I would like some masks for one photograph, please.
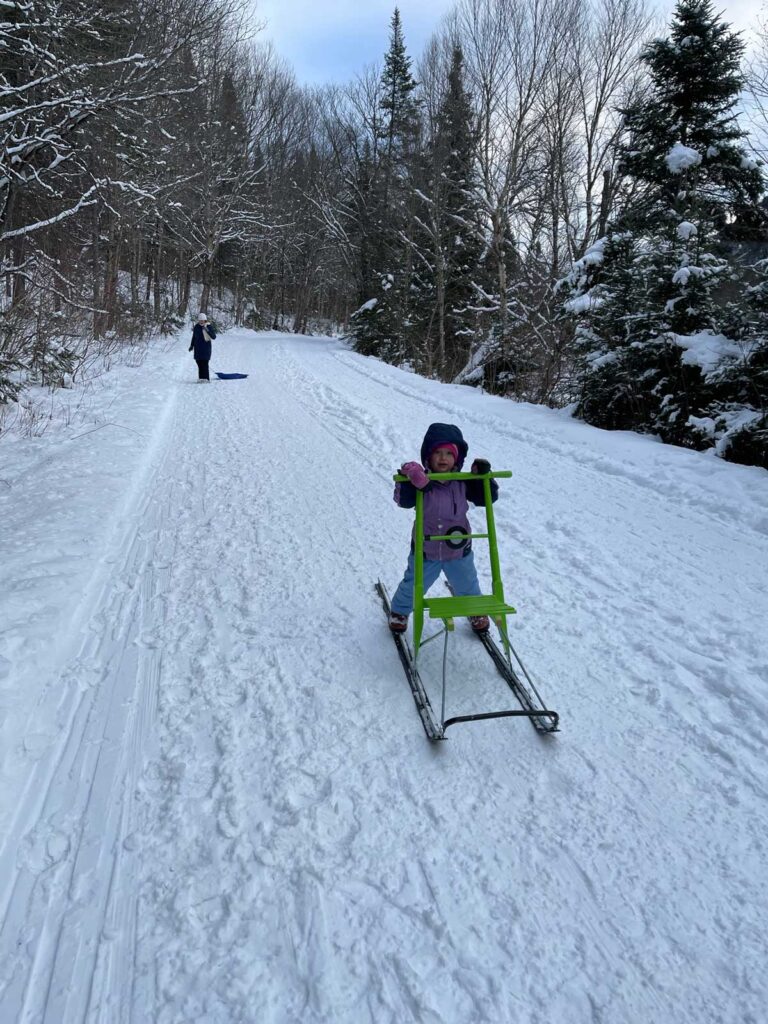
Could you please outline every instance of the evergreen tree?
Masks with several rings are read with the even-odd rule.
[[[475,291],[474,285],[482,252],[481,231],[476,186],[474,115],[470,98],[463,81],[463,54],[459,46],[454,48],[444,96],[438,112],[434,136],[424,162],[424,190],[417,190],[417,214],[415,240],[421,254],[415,265],[413,293],[419,304],[418,334],[429,342],[433,336],[438,373],[451,379],[467,364],[476,332]]]
[[[730,461],[768,468],[768,261],[761,261],[755,269],[759,280],[746,289],[746,301],[736,312],[738,319],[729,333],[738,340],[741,358],[726,360],[712,377],[717,393],[709,411],[712,431],[719,435],[717,442],[718,453]]]
[[[383,195],[385,208],[388,204],[393,190],[397,192],[397,177],[407,169],[414,151],[414,143],[418,130],[418,106],[414,94],[417,84],[411,73],[411,61],[406,52],[399,10],[395,8],[391,23],[390,47],[386,55],[382,75],[382,93],[381,108],[384,115],[380,132],[383,145]],[[393,196],[396,202],[399,196]]]
[[[386,281],[381,280],[379,268],[384,257],[382,223],[384,212],[376,165],[372,153],[370,143],[366,139],[358,166],[353,189],[354,205],[352,233],[357,252],[358,308],[350,317],[350,333],[354,340],[356,350],[365,355],[382,355],[387,359],[396,347],[396,340],[392,338],[394,312],[386,300]]]
[[[728,263],[726,243],[734,223],[751,228],[759,222],[757,201],[763,184],[759,168],[746,155],[734,112],[742,82],[740,67],[743,44],[714,13],[710,0],[679,0],[668,39],[655,40],[644,53],[652,85],[650,96],[625,113],[626,134],[621,167],[632,187],[632,203],[611,227],[607,239],[575,266],[570,280],[575,292],[569,307],[579,315],[578,339],[584,356],[581,397],[577,414],[599,426],[655,432],[667,441],[705,449],[716,442],[711,406],[722,401],[723,368],[736,363],[741,355],[737,339],[728,334],[736,318],[725,297],[735,281],[736,268]]]
[[[378,355],[391,362],[401,362],[407,357],[413,256],[409,243],[412,215],[410,180],[419,129],[418,106],[414,93],[417,85],[410,71],[411,60],[406,53],[399,10],[395,8],[391,24],[390,46],[386,56],[381,82],[381,120],[377,138],[379,158],[370,182],[366,187],[366,209],[362,213],[368,229],[360,240],[361,257],[368,263],[361,281],[373,293],[361,294],[361,306],[352,317],[351,332],[360,351]]]
[[[247,157],[249,145],[247,121],[243,110],[238,89],[231,71],[226,70],[222,77],[218,102],[218,119],[216,124],[215,141],[218,160],[239,166]]]

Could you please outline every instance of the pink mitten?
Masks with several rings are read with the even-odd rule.
[[[419,463],[413,461],[404,464],[401,468],[401,473],[408,477],[409,481],[417,488],[422,489],[427,486],[429,482],[428,478],[423,468]]]

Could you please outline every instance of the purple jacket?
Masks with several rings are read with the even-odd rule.
[[[436,535],[441,536],[451,533],[466,534],[471,532],[467,514],[469,501],[478,506],[485,507],[485,494],[482,479],[465,481],[432,481],[423,489],[424,527],[425,538]],[[427,467],[430,453],[437,443],[453,443],[458,447],[459,455],[455,469],[460,471],[468,452],[468,447],[459,428],[452,424],[434,423],[428,428],[421,448],[422,464]],[[468,555],[471,550],[471,540],[433,541],[425,539],[423,552],[425,559],[437,561],[453,560]],[[395,485],[394,500],[399,506],[405,508],[414,508],[416,503],[416,487],[408,481]],[[491,480],[491,498],[494,503],[498,495],[498,486],[495,480]]]
[[[467,516],[468,504],[465,482],[460,481],[431,482],[424,490],[424,529],[425,537],[454,533],[465,534],[471,532]],[[446,541],[436,541],[424,540],[424,557],[429,560],[443,561],[464,557],[471,549],[471,541],[466,540]],[[415,487],[409,483],[396,484],[394,497],[398,505],[408,508],[415,506]]]

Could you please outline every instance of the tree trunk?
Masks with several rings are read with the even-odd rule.
[[[104,304],[106,311],[106,326],[107,330],[113,329],[117,320],[118,304],[118,289],[120,256],[122,245],[122,237],[118,228],[117,238],[111,241],[108,250],[108,256],[105,268],[104,295]]]
[[[606,233],[611,204],[611,173],[610,169],[605,169],[603,176],[603,186],[600,209],[598,228],[598,238],[602,238]]]
[[[183,280],[181,284],[179,301],[177,311],[179,315],[185,314],[188,310],[191,285],[191,268],[187,262],[185,269]]]
[[[91,304],[93,309],[93,334],[96,339],[102,336],[102,318],[98,310],[100,304],[99,283],[99,267],[100,245],[98,206],[94,210],[92,229],[92,253],[91,266],[92,288]]]
[[[16,189],[10,183],[8,197],[5,206],[2,219],[0,219],[0,231],[5,230],[9,230],[13,228],[13,215],[16,199]],[[8,273],[5,276],[5,294],[7,299],[11,301],[15,288],[14,274]],[[6,256],[13,265],[13,250],[11,242],[6,244]]]
[[[133,239],[133,253],[130,265],[130,279],[131,303],[134,308],[138,307],[139,303],[139,282],[141,263],[143,252],[142,237],[140,232],[136,232]]]
[[[210,301],[211,291],[211,281],[214,256],[212,255],[206,259],[203,269],[202,281],[203,285],[200,303],[200,312],[206,312]]]
[[[156,250],[155,274],[154,283],[154,319],[159,323],[161,316],[161,277],[162,255],[162,241],[161,226],[158,222],[156,238],[157,239]]]
[[[13,281],[12,304],[20,303],[24,298],[26,294],[26,278],[23,273],[13,275]],[[12,255],[12,259],[15,266],[20,266],[24,258],[24,238],[22,236],[15,240],[11,247]]]
[[[445,314],[445,262],[441,236],[438,225],[433,222],[433,226],[435,246],[434,250],[435,262],[436,306],[438,344],[438,374],[442,377],[446,372]],[[431,345],[429,347],[428,360],[431,364]]]

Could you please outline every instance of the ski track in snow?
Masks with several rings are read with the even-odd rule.
[[[768,774],[765,763],[768,595],[768,476],[632,437],[595,431],[560,415],[414,377],[324,340],[233,331],[218,340],[215,355],[249,380],[187,387],[188,360],[175,362],[169,394],[102,554],[71,613],[70,644],[55,647],[55,683],[36,691],[37,711],[22,740],[28,767],[0,848],[0,1021],[121,1024],[196,1022],[493,1024],[757,1024],[765,1019]],[[496,507],[506,594],[518,609],[513,640],[561,722],[561,734],[541,739],[523,720],[457,725],[442,746],[427,744],[373,587],[377,575],[393,590],[405,565],[412,516],[392,503],[392,472],[418,451],[425,427],[434,420],[459,422],[474,454],[514,471]],[[448,703],[452,714],[514,705],[480,646],[460,624],[452,648]],[[441,650],[425,649],[422,675],[438,680]]]

